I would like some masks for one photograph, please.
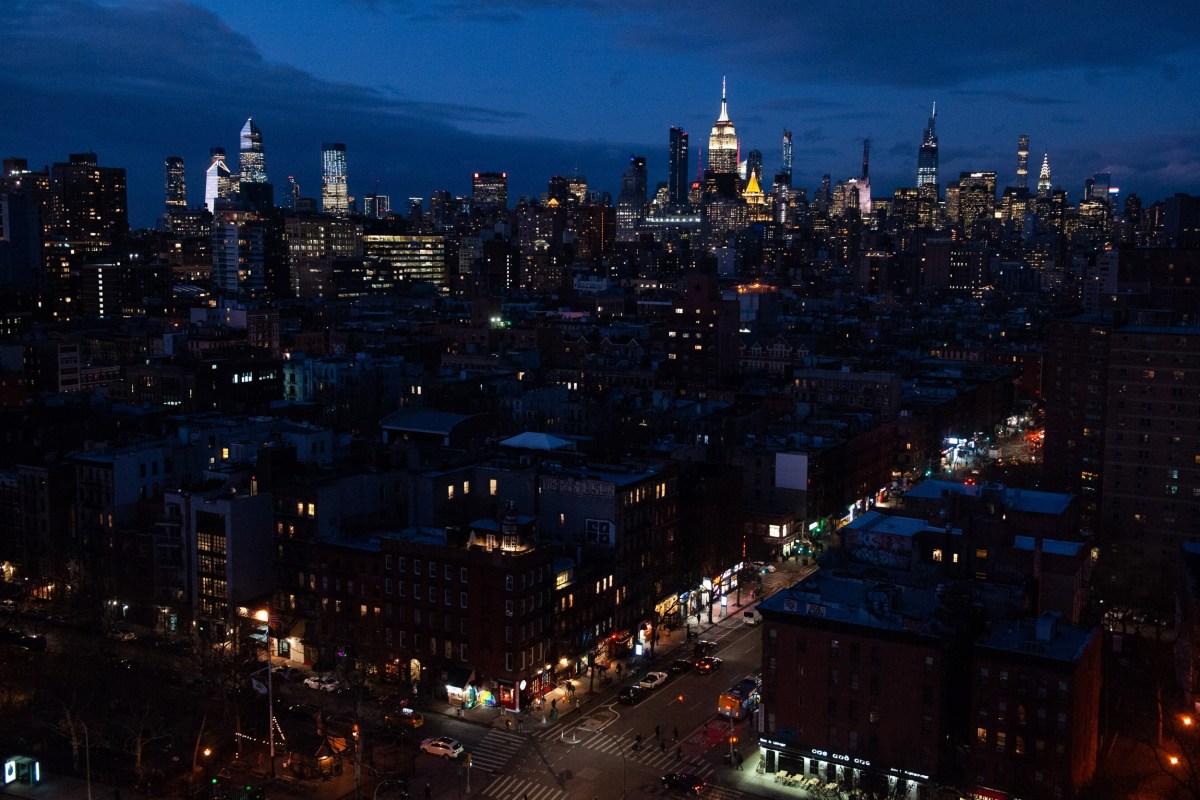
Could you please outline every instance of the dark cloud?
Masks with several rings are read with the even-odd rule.
[[[952,89],[949,94],[956,96],[972,99],[989,100],[1001,100],[1020,105],[1041,106],[1066,105],[1075,102],[1067,99],[1028,94],[1009,90],[987,89]]]
[[[3,154],[29,157],[33,164],[64,160],[69,152],[96,150],[102,163],[127,168],[131,216],[135,225],[149,225],[161,208],[163,156],[181,154],[188,165],[190,200],[199,203],[210,146],[225,146],[236,169],[237,134],[247,116],[253,116],[264,133],[268,173],[278,189],[294,174],[306,195],[318,194],[319,151],[322,141],[346,142],[352,194],[373,190],[375,179],[393,196],[428,195],[439,188],[465,193],[469,174],[479,168],[501,168],[510,172],[513,194],[541,192],[549,175],[578,169],[605,178],[620,174],[628,152],[645,148],[622,144],[611,157],[602,149],[562,141],[481,136],[459,130],[457,124],[498,122],[519,117],[519,112],[467,104],[414,102],[391,90],[324,81],[296,68],[266,61],[248,39],[210,13],[183,2],[113,6],[83,0],[17,3],[6,14],[6,43],[0,50],[0,103],[22,112],[8,115],[0,135]]]

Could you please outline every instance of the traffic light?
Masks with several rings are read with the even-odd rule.
[[[732,745],[736,745],[738,741],[738,737],[735,735],[731,735],[729,740]]]
[[[677,696],[678,703],[683,704],[684,702],[684,696],[682,693]]]

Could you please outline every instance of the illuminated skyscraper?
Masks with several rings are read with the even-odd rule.
[[[917,183],[918,189],[927,185],[933,185],[935,193],[938,189],[938,140],[936,132],[936,103],[934,103],[918,156]]]
[[[166,156],[165,161],[165,206],[167,211],[186,208],[186,178],[183,157],[175,156]]]
[[[322,209],[324,213],[342,216],[349,214],[350,208],[347,183],[346,146],[342,143],[322,143],[322,172],[323,176],[322,195]]]
[[[240,176],[239,180],[243,183],[266,183],[265,160],[262,135],[252,119],[248,118],[240,133],[240,154],[239,164]]]
[[[1028,172],[1029,138],[1027,134],[1020,134],[1018,140],[1016,183],[1017,188],[1028,189]]]
[[[677,127],[671,127],[669,145],[669,171],[668,182],[669,204],[674,207],[688,205],[688,133]]]
[[[647,191],[647,173],[646,158],[637,156],[631,156],[629,166],[622,176],[622,186],[616,209],[616,242],[632,242],[637,240],[637,224],[646,215]]]
[[[752,174],[761,185],[762,180],[762,151],[754,149],[749,152],[746,163],[746,180],[748,181]]]
[[[739,144],[735,128],[728,115],[725,82],[723,78],[721,106],[719,117],[711,129],[709,141],[708,168],[713,172],[719,174],[737,174],[739,158]]]
[[[214,147],[210,149],[211,161],[210,165],[206,172],[205,195],[205,204],[210,212],[215,211],[217,199],[230,197],[232,193],[232,188],[230,171],[225,162],[225,150],[221,147]]]
[[[791,131],[784,130],[782,140],[782,165],[781,174],[786,176],[785,185],[790,187],[792,183],[793,157],[793,139]]]
[[[1048,159],[1048,153],[1046,153],[1040,171],[1037,190],[1037,197],[1046,198],[1050,197],[1051,183],[1051,171]]]
[[[507,209],[507,174],[503,172],[474,172],[472,179],[472,192],[471,205],[473,210],[489,213],[501,212]]]

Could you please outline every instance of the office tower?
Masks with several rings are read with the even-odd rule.
[[[570,190],[570,181],[566,176],[556,175],[550,178],[547,186],[546,199],[548,203],[552,201],[558,205],[566,205],[574,202],[575,199]]]
[[[669,135],[668,187],[669,203],[672,207],[686,206],[688,201],[688,133],[678,127],[671,127]]]
[[[187,202],[186,197],[186,180],[184,162],[181,156],[166,156],[165,161],[165,207],[167,211],[186,209]]]
[[[622,176],[622,188],[618,199],[616,215],[616,242],[632,242],[637,240],[637,223],[644,218],[647,199],[647,167],[645,158],[631,155],[629,166]]]
[[[1028,173],[1029,137],[1027,134],[1021,134],[1018,138],[1016,184],[1017,188],[1024,189],[1028,189]]]
[[[350,203],[347,186],[346,146],[342,143],[322,143],[322,211],[326,214],[341,216],[349,215]]]
[[[749,180],[752,174],[761,187],[762,177],[762,151],[753,148],[748,154],[746,164],[746,180]]]
[[[474,172],[472,180],[472,189],[471,206],[473,210],[488,213],[498,213],[507,209],[507,172]]]
[[[221,147],[213,147],[210,151],[210,165],[206,172],[205,193],[205,205],[210,212],[215,212],[217,199],[230,197],[232,193],[231,173],[225,162],[225,150]]]
[[[267,183],[262,134],[251,118],[248,118],[240,133],[240,142],[239,165],[241,183]]]
[[[446,245],[444,237],[433,235],[403,235],[388,233],[369,233],[362,236],[363,255],[368,265],[368,274],[374,291],[384,290],[401,282],[424,282],[432,284],[444,292],[448,290],[448,277],[446,267]]]
[[[789,187],[792,185],[793,157],[793,138],[791,130],[784,130],[782,138],[782,164],[781,175],[785,176],[785,185]]]
[[[214,294],[226,296],[261,294],[265,286],[265,265],[266,231],[264,223],[253,211],[222,211],[214,221],[211,246],[213,261],[211,276],[212,290]]]
[[[995,219],[996,199],[995,195],[996,177],[995,172],[961,172],[956,186],[956,203],[951,204],[951,194],[948,188],[947,205],[964,232],[971,238],[977,238],[983,235],[989,230]]]
[[[1048,153],[1046,153],[1040,171],[1037,190],[1037,196],[1040,198],[1049,198],[1051,187],[1051,171],[1048,159]]]
[[[869,149],[870,139],[864,139],[862,168],[861,173],[861,180],[865,181],[869,180]]]
[[[300,188],[297,181],[294,176],[288,176],[288,187],[284,199],[284,208],[291,210],[295,210],[300,197]]]
[[[708,165],[710,170],[718,174],[736,174],[739,160],[739,146],[735,128],[728,115],[725,80],[723,78],[720,115],[710,131]]]
[[[364,195],[362,208],[363,216],[369,219],[382,219],[388,216],[390,212],[390,196],[376,193]],[[417,202],[419,207],[420,200],[418,197]]]
[[[576,175],[569,180],[569,189],[578,204],[582,205],[586,203],[588,199],[588,188],[586,176],[580,175]]]
[[[935,194],[938,190],[938,139],[936,133],[936,103],[934,103],[922,143],[919,149],[918,158],[917,185],[918,189],[927,185],[933,185]]]

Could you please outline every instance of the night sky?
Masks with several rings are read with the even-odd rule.
[[[721,79],[728,78],[729,110],[746,152],[760,148],[768,176],[780,167],[780,133],[791,128],[795,137],[795,185],[812,188],[829,172],[835,181],[859,174],[863,137],[872,139],[871,183],[877,197],[915,183],[916,154],[931,102],[937,101],[943,187],[962,170],[996,170],[1001,187],[1013,182],[1017,134],[1029,133],[1031,186],[1047,151],[1056,182],[1078,201],[1085,178],[1098,171],[1112,172],[1115,184],[1149,202],[1178,191],[1200,192],[1200,2],[1091,2],[925,3],[878,0],[837,3],[633,0],[359,0],[140,2],[72,0],[4,0],[0,62],[0,155],[26,157],[34,167],[65,159],[69,152],[95,150],[102,164],[127,168],[132,224],[148,227],[162,208],[162,157],[180,154],[187,161],[190,203],[202,203],[202,175],[211,145],[225,146],[235,170],[239,129],[252,115],[264,134],[268,175],[278,189],[294,174],[306,196],[318,197],[321,142],[346,142],[351,194],[387,193],[396,209],[442,188],[465,195],[474,170],[506,170],[511,196],[539,194],[552,174],[585,174],[593,187],[615,193],[630,153],[647,156],[652,183],[666,179],[667,130],[676,124],[689,131],[694,155],[719,111]]]

